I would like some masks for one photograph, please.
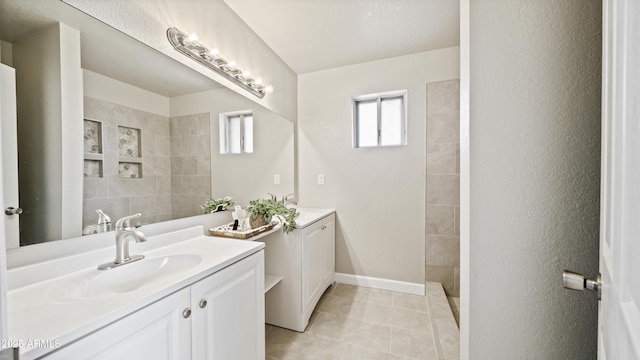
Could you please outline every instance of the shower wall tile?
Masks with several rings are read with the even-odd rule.
[[[459,178],[460,169],[459,122],[459,80],[453,80],[427,84],[426,155],[426,223],[425,264],[426,280],[442,283],[447,294],[452,295],[457,291],[455,284],[459,282],[459,270],[456,274],[455,269],[459,269],[459,203],[460,199]]]
[[[455,267],[454,270],[454,290],[453,297],[460,297],[460,267]]]
[[[427,263],[431,265],[450,266],[454,267],[459,266],[460,258],[460,254],[459,237],[449,236],[427,235],[426,245],[427,255]]]
[[[172,213],[171,204],[171,156],[169,118],[96,99],[84,97],[84,117],[102,121],[104,138],[104,177],[97,182],[84,179],[83,226],[96,224],[95,210],[100,208],[114,220],[139,211],[143,214],[140,223],[154,222],[160,217],[165,218]],[[142,178],[123,179],[118,176],[120,160],[118,154],[118,126],[140,129],[141,145]]]
[[[200,206],[206,199],[211,198],[210,131],[210,113],[203,113],[171,118],[169,124],[171,131],[170,143],[172,176],[172,208],[174,218],[197,215],[202,213]]]
[[[425,269],[426,281],[429,282],[436,282],[441,283],[447,295],[452,296],[455,292],[455,282],[454,275],[455,277],[454,267],[450,266],[426,265]]]
[[[444,205],[426,205],[426,234],[439,235],[448,235],[453,236],[455,233],[454,206]]]
[[[426,193],[427,205],[459,205],[459,196],[460,192],[459,175],[427,175],[426,187],[427,185]]]
[[[454,207],[454,234],[455,236],[459,236],[460,234],[460,207],[459,205]]]
[[[457,156],[459,145],[448,143],[443,144],[437,143],[427,143],[427,175],[457,174],[459,173],[457,169]]]
[[[171,158],[171,166],[173,174],[185,176],[186,175],[198,175],[198,159],[194,157],[186,156],[175,156]]]

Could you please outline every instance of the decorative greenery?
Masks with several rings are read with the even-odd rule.
[[[267,224],[270,223],[273,217],[277,217],[281,219],[283,224],[283,232],[288,233],[296,229],[297,225],[295,220],[299,214],[295,208],[287,209],[283,203],[269,199],[259,199],[255,200],[252,200],[246,210],[253,220],[262,215]]]
[[[201,207],[204,213],[210,213],[227,210],[234,206],[235,202],[231,196],[227,196],[223,198],[209,199],[205,201],[205,203]]]

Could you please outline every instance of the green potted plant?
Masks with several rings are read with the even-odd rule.
[[[204,204],[200,206],[202,207],[203,213],[212,213],[220,211],[224,211],[229,209],[234,206],[235,202],[231,196],[227,196],[223,198],[210,199],[206,200]]]
[[[286,208],[285,205],[277,201],[269,199],[259,199],[255,200],[252,200],[246,210],[250,218],[250,224],[253,229],[270,223],[273,217],[278,217],[282,221],[284,233],[289,233],[297,228],[295,219],[299,216],[295,208]]]

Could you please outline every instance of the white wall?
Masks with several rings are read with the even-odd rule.
[[[83,69],[83,82],[84,86],[83,91],[84,96],[106,101],[139,110],[167,117],[170,117],[170,102],[168,97],[157,94],[102,75],[85,69]]]
[[[80,64],[80,32],[63,24],[56,24],[21,39],[13,45],[14,64],[16,69],[18,109],[19,163],[19,174],[21,194],[20,203],[25,212],[21,216],[21,221],[30,221],[31,226],[24,226],[21,241],[27,242],[56,240],[80,235],[82,227],[82,193],[83,149],[82,120],[82,74]],[[34,98],[41,100],[36,103],[28,101]],[[33,56],[36,51],[39,56]]]
[[[592,294],[563,290],[561,278],[563,269],[570,269],[592,275],[598,272],[601,43],[601,2],[597,0],[584,1],[528,0],[472,0],[462,2],[462,107],[462,183],[471,187],[462,190],[462,233],[463,261],[470,261],[463,267],[462,316],[462,359],[596,359],[597,302]]]
[[[222,88],[171,98],[171,116],[173,121],[178,117],[206,112],[211,114],[211,137],[212,197],[233,196],[237,204],[246,206],[250,200],[268,197],[267,193],[277,194],[278,198],[294,192],[294,127],[292,122],[269,110],[225,88]],[[245,154],[223,155],[219,154],[219,131],[218,122],[220,113],[239,111],[252,110],[254,117],[254,154]],[[280,184],[274,184],[274,174],[280,175]]]
[[[338,219],[336,234],[336,272],[424,284],[425,250],[425,224],[426,84],[430,82],[457,79],[459,75],[459,47],[454,47],[299,75],[298,87],[298,164],[300,205],[307,207],[336,208]],[[385,148],[352,148],[352,97],[360,95],[402,89],[408,89],[408,146]],[[317,174],[325,174],[325,185],[317,185]]]

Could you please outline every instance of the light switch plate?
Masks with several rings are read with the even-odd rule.
[[[325,183],[325,178],[324,174],[318,174],[318,185],[324,185]]]

